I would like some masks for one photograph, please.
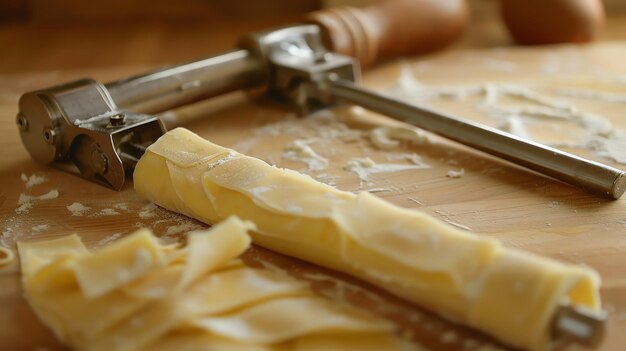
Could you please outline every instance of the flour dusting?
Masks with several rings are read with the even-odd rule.
[[[138,214],[138,216],[142,219],[147,219],[155,217],[156,214],[154,212],[157,208],[157,206],[153,203],[149,203],[141,208]]]
[[[556,88],[543,92],[534,87],[520,84],[494,83],[487,83],[463,86],[428,86],[418,81],[409,66],[405,66],[389,93],[411,102],[424,104],[437,99],[447,99],[464,101],[471,97],[483,99],[476,107],[487,116],[499,122],[498,127],[512,134],[556,147],[563,146],[583,148],[593,151],[599,156],[607,158],[621,164],[626,164],[626,138],[623,131],[615,129],[610,120],[604,117],[582,110],[574,104],[554,97],[566,97],[621,104],[626,102],[626,94],[584,89],[564,88]],[[532,122],[544,123],[540,121],[568,123],[583,128],[582,136],[571,136],[578,139],[571,142],[544,140],[537,140],[527,127]],[[546,67],[551,67],[557,57],[546,58]],[[488,65],[495,67],[500,63],[492,62]]]
[[[36,196],[28,195],[24,193],[20,194],[17,204],[19,205],[15,210],[16,214],[21,214],[28,213],[35,203],[43,200],[47,200],[54,199],[58,198],[59,194],[58,190],[54,189],[42,195]]]
[[[100,210],[94,214],[90,215],[90,217],[111,216],[119,215],[119,212],[116,210],[112,208],[105,208]]]
[[[310,144],[316,141],[311,139],[306,140],[300,139],[296,139],[287,145],[285,152],[283,153],[283,157],[293,161],[302,162],[307,164],[309,170],[317,171],[328,168],[329,162],[326,158],[320,155],[311,148]]]
[[[424,143],[428,141],[427,137],[423,130],[415,128],[399,127],[387,127],[386,126],[372,129],[369,134],[371,143],[377,148],[383,150],[390,150],[398,147],[402,141],[418,144]]]
[[[597,136],[594,138],[590,138],[587,145],[599,155],[611,159],[616,162],[622,164],[626,164],[626,135],[620,131],[614,131],[611,135],[604,137]]]
[[[394,153],[392,154],[388,154],[385,158],[388,160],[402,160],[407,161],[413,164],[422,166],[424,168],[428,168],[432,167],[430,165],[425,163],[420,156],[414,153]]]
[[[502,130],[512,134],[526,139],[530,138],[526,126],[524,122],[520,116],[515,114],[510,114],[506,119],[498,128]]]
[[[70,205],[66,206],[67,210],[71,213],[72,216],[82,216],[92,208],[87,206],[86,206],[78,202],[75,202]]]
[[[453,221],[447,218],[445,218],[444,221],[449,224],[463,230],[468,231],[472,231],[472,229],[470,227],[460,223],[456,222]]]
[[[338,121],[336,116],[330,111],[326,110],[322,110],[308,116],[301,118],[297,118],[293,114],[281,121],[263,126],[254,130],[255,136],[278,136],[291,135],[303,138],[321,138],[327,140],[331,140],[347,142],[357,141],[361,138],[364,132],[360,130],[350,128],[344,123]]]
[[[582,89],[563,88],[555,90],[555,94],[568,97],[581,98],[614,103],[619,103],[621,104],[626,103],[626,94],[612,93],[592,90]]]
[[[47,224],[39,224],[41,225],[36,225],[31,228],[31,230],[33,233],[37,233],[49,229],[49,225]]]
[[[116,240],[122,236],[122,233],[116,233],[109,235],[98,241],[95,245],[97,247],[103,246],[107,245]]]
[[[196,230],[202,229],[204,227],[203,226],[196,223],[191,222],[185,223],[169,226],[165,232],[165,236],[173,235],[191,231]]]
[[[118,203],[113,205],[113,208],[118,210],[127,211],[129,210],[129,206],[128,203]]]
[[[378,164],[368,157],[357,157],[349,159],[344,168],[346,170],[355,173],[362,182],[369,182],[371,174],[396,172],[410,170],[430,168],[430,166],[425,164],[398,164],[384,163]]]
[[[27,174],[22,173],[21,176],[21,180],[25,183],[25,187],[28,189],[32,188],[33,186],[41,184],[47,181],[47,179],[44,175],[40,174],[33,174],[30,176],[25,175]]]
[[[464,176],[465,172],[466,171],[462,168],[459,170],[451,170],[446,173],[446,177],[452,178],[455,179],[461,178]]]

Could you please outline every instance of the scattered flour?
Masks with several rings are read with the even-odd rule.
[[[99,241],[94,245],[98,247],[107,245],[112,242],[116,240],[122,236],[122,233],[116,233],[107,236]]]
[[[28,213],[33,206],[32,202],[27,202],[22,204],[14,210],[18,214],[23,214]]]
[[[30,177],[23,173],[21,175],[21,179],[25,184],[25,188],[29,189],[36,185],[41,184],[47,181],[47,179],[44,175],[38,174],[34,174],[30,176]]]
[[[337,140],[347,142],[356,141],[360,139],[364,133],[363,131],[350,128],[345,124],[338,121],[336,116],[330,111],[326,110],[322,110],[308,116],[302,118],[298,118],[292,115],[281,121],[263,126],[254,130],[255,136],[276,136],[291,135],[309,138],[316,137],[328,140]]]
[[[301,139],[297,139],[290,142],[282,156],[293,161],[302,162],[307,164],[309,170],[317,171],[328,168],[329,162],[328,160],[314,151],[314,150],[308,145],[316,141],[312,139],[305,140]]]
[[[178,217],[178,219],[174,219],[177,224],[169,225],[159,239],[164,244],[171,244],[178,243],[183,237],[181,234],[187,233],[192,231],[199,230],[206,228],[206,227],[189,219],[185,217]],[[162,221],[170,222],[173,220],[169,220],[164,220],[158,221],[154,223],[158,223]]]
[[[33,196],[22,193],[20,195],[17,203],[19,206],[15,210],[16,214],[21,214],[28,213],[31,208],[33,207],[34,203],[43,200],[48,200],[58,198],[59,194],[58,190],[54,189],[43,195]]]
[[[413,164],[423,166],[423,168],[430,168],[430,165],[426,164],[419,155],[418,155],[414,153],[393,153],[395,154],[390,154],[385,157],[388,160],[402,160],[407,161]]]
[[[157,207],[154,203],[149,203],[141,208],[138,214],[138,216],[142,219],[147,219],[155,217],[155,213],[154,212]]]
[[[90,215],[90,217],[109,216],[119,215],[119,212],[112,208],[106,208],[100,210],[94,214]]]
[[[463,101],[470,97],[482,97],[482,102],[477,105],[488,116],[500,122],[499,128],[524,138],[533,139],[525,125],[527,119],[543,119],[558,121],[567,121],[584,128],[585,136],[580,140],[570,143],[543,141],[543,143],[553,146],[564,146],[584,148],[594,151],[598,156],[605,157],[621,164],[626,164],[626,137],[623,131],[616,130],[610,121],[604,117],[581,111],[574,104],[550,97],[550,94],[559,96],[590,99],[614,103],[626,103],[626,94],[611,93],[591,90],[566,88],[553,90],[546,93],[541,93],[525,85],[498,83],[489,83],[465,86],[438,87],[424,85],[416,79],[409,65],[403,67],[400,75],[390,92],[396,96],[409,101],[422,103],[435,99],[449,99]],[[524,102],[524,105],[499,103],[504,98],[515,101]]]
[[[187,222],[189,223],[185,223],[169,226],[166,231],[164,235],[167,236],[201,229],[203,228],[203,226],[199,224],[191,222]]]
[[[66,206],[67,210],[70,211],[71,215],[74,216],[82,216],[92,208],[87,206],[86,206],[78,202],[75,202],[70,205]]]
[[[611,159],[616,162],[622,164],[626,164],[626,135],[620,131],[613,131],[610,135],[605,137],[597,136],[590,139],[587,144],[588,148],[594,150],[599,155]]]
[[[457,222],[455,222],[447,218],[445,218],[444,221],[449,224],[458,228],[468,231],[472,231],[472,229],[470,227]]]
[[[556,94],[559,95],[569,97],[590,99],[600,101],[615,103],[626,103],[626,94],[613,93],[582,89],[563,88],[555,91]]]
[[[421,144],[427,142],[428,138],[423,130],[415,128],[399,127],[389,127],[385,126],[372,129],[369,133],[371,143],[377,148],[383,150],[390,150],[398,147],[401,141],[410,142],[416,144]]]
[[[425,164],[378,164],[368,157],[361,158],[357,157],[358,158],[352,158],[346,163],[345,170],[350,171],[356,174],[362,182],[370,181],[369,176],[376,173],[387,173],[418,169],[430,168],[430,166]]]
[[[465,172],[463,168],[459,169],[461,170],[451,170],[446,173],[446,177],[452,178],[455,179],[461,178],[464,176]]]
[[[504,122],[498,128],[502,130],[510,133],[517,136],[528,139],[529,138],[529,134],[527,130],[524,122],[519,115],[511,114],[513,115],[508,116]]]
[[[408,201],[409,199],[410,201],[415,203],[419,205],[423,205],[423,203],[417,199],[412,197],[408,197]]]
[[[0,245],[1,245],[7,248],[10,248],[12,244],[13,240],[12,241],[14,232],[13,228],[6,226],[3,229],[2,233],[0,236]]]
[[[47,224],[42,224],[40,225],[36,225],[31,228],[31,231],[35,233],[43,231],[49,229],[49,225]]]
[[[128,211],[129,210],[129,206],[128,203],[118,203],[113,205],[113,208],[124,211]]]
[[[365,190],[370,193],[390,192],[394,191],[395,190],[391,188],[373,188]]]
[[[221,158],[214,162],[207,164],[207,169],[209,169],[209,170],[222,165],[232,160],[236,157],[237,153],[236,152],[231,150],[225,157]]]
[[[548,203],[548,207],[551,208],[556,208],[560,207],[563,203],[558,201],[549,201]]]

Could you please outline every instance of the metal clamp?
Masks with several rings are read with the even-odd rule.
[[[117,190],[121,189],[125,181],[126,170],[132,169],[145,148],[159,138],[165,131],[163,124],[154,116],[118,110],[103,84],[91,79],[84,79],[46,89],[24,94],[19,101],[20,111],[17,116],[17,122],[24,145],[34,159],[45,164],[70,161],[84,178],[104,184]]]
[[[359,83],[361,78],[359,64],[354,58],[330,52],[322,42],[322,35],[320,29],[317,25],[297,25],[253,34],[243,39],[241,43],[242,47],[254,53],[265,61],[265,67],[267,74],[267,94],[290,104],[299,110],[302,115],[334,105],[336,101],[331,94],[319,94],[315,84],[326,80],[330,74],[353,83]]]

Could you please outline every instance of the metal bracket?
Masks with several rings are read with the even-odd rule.
[[[117,190],[121,189],[125,181],[126,169],[131,169],[140,157],[147,146],[155,141],[165,132],[165,128],[158,118],[148,115],[118,110],[104,85],[92,79],[84,79],[65,84],[24,94],[19,101],[19,111],[17,121],[23,143],[33,158],[40,162],[48,164],[56,161],[71,162],[84,178],[104,184]]]
[[[323,45],[320,28],[316,25],[296,25],[250,35],[241,42],[242,49],[211,58],[174,67],[169,67],[104,85],[92,79],[85,79],[24,94],[20,100],[17,121],[23,143],[33,159],[46,164],[61,162],[72,164],[83,177],[119,190],[124,184],[126,172],[131,171],[145,148],[165,132],[165,127],[159,119],[153,116],[118,109],[116,102],[133,109],[148,104],[152,113],[193,101],[195,98],[212,96],[237,89],[264,86],[266,94],[292,104],[303,114],[335,104],[335,99],[321,91],[317,86],[331,74],[346,81],[358,82],[360,78],[359,64],[352,58],[332,53]],[[192,92],[186,88],[191,82],[194,88]]]
[[[358,62],[353,58],[331,52],[324,46],[320,29],[317,25],[298,25],[252,34],[242,40],[241,46],[265,60],[266,70],[268,77],[267,94],[287,102],[296,107],[301,114],[307,114],[316,110],[326,108],[337,103],[330,94],[321,94],[317,87],[318,83],[325,81],[330,74],[347,81],[358,83],[360,79],[360,70]]]

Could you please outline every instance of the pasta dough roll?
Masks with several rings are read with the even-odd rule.
[[[599,311],[599,277],[595,271],[585,267],[564,264],[528,253],[503,247],[498,241],[456,229],[420,212],[395,206],[366,192],[357,195],[335,189],[294,171],[273,167],[262,161],[214,144],[183,128],[171,130],[149,147],[137,165],[134,175],[135,190],[161,206],[213,225],[232,214],[254,222],[258,228],[251,234],[255,243],[270,249],[359,277],[405,299],[432,310],[445,317],[482,330],[513,346],[540,351],[550,346],[550,322],[559,304],[567,303]]]

